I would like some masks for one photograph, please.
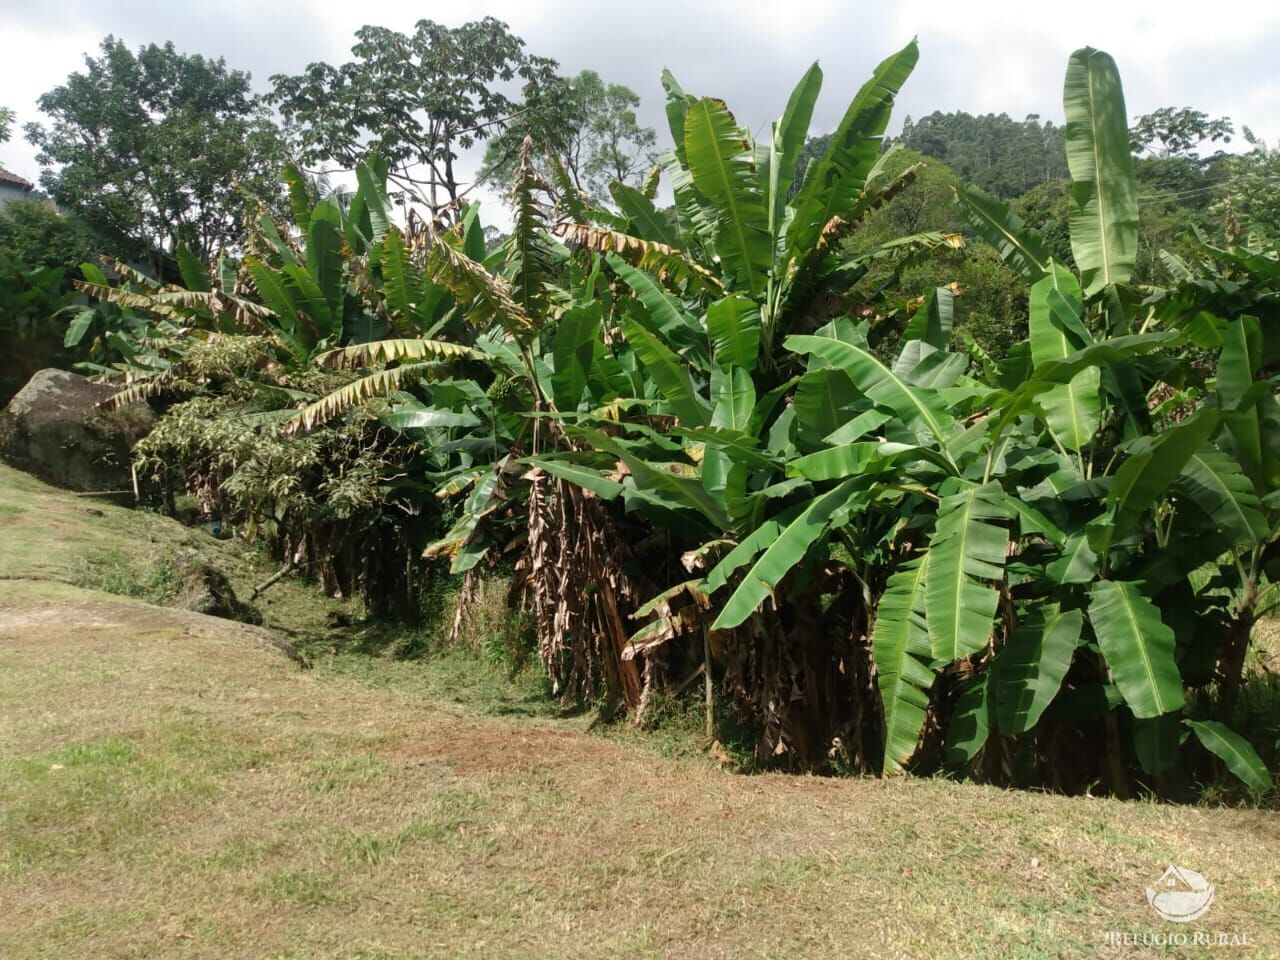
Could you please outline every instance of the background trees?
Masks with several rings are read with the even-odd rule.
[[[1164,158],[1179,156],[1190,157],[1205,143],[1230,143],[1236,130],[1228,117],[1212,119],[1205,113],[1188,107],[1179,109],[1165,107],[1140,117],[1130,129],[1131,145],[1135,153]]]
[[[100,240],[78,219],[60,214],[45,201],[36,199],[23,199],[9,202],[0,209],[0,256],[23,262],[28,266],[73,270],[79,263],[96,258],[101,248]]]
[[[1248,127],[1243,127],[1243,134],[1252,149],[1244,155],[1220,157],[1214,165],[1222,176],[1221,189],[1207,193],[1209,214],[1222,223],[1224,236],[1240,241],[1251,229],[1272,238],[1280,237],[1280,150],[1256,137]]]
[[[1067,177],[1062,129],[1032,113],[1019,123],[1005,114],[972,115],[962,112],[947,113],[935,112],[916,120],[906,118],[899,141],[907,147],[943,161],[963,179],[1000,198],[1019,196],[1039,183]]]
[[[576,190],[600,202],[609,202],[611,183],[637,186],[654,161],[655,130],[639,125],[636,112],[641,98],[625,85],[605,83],[596,71],[584,70],[575,77],[552,79],[533,92],[516,120],[488,143],[482,177],[497,185],[512,182],[524,136],[530,136],[542,155],[539,165],[561,164]],[[543,177],[549,184],[556,180],[550,168]]]
[[[332,162],[349,171],[371,151],[386,160],[391,181],[436,212],[458,202],[469,185],[460,181],[455,165],[459,152],[498,133],[523,111],[519,96],[530,96],[553,77],[554,61],[525,53],[523,41],[498,20],[489,17],[454,28],[423,19],[408,36],[383,27],[366,26],[357,31],[352,60],[339,66],[314,62],[299,76],[274,75],[272,98],[284,117],[298,127],[304,163]]]
[[[180,242],[204,257],[238,244],[247,208],[277,193],[279,168],[284,156],[282,139],[249,85],[250,75],[227,68],[224,61],[179,53],[172,44],[144,46],[134,53],[121,41],[109,36],[101,43],[101,56],[85,58],[85,69],[38,100],[50,122],[27,124],[27,138],[40,149],[39,161],[47,167],[40,180],[61,207],[76,214],[124,257],[148,257],[157,268],[163,251],[172,251]]]

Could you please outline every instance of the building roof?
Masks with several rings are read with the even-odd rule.
[[[8,171],[0,166],[0,184],[4,184],[17,187],[28,192],[35,190],[35,185],[19,176]]]

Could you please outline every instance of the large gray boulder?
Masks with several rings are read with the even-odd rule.
[[[116,393],[117,387],[93,383],[68,371],[47,368],[36,373],[0,414],[0,459],[47,482],[66,489],[88,492],[124,491],[131,488],[130,449],[154,425],[154,413],[143,404],[132,404],[114,411],[96,406]]]

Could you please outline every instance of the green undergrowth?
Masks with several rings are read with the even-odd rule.
[[[161,550],[155,550],[141,557],[129,554],[122,550],[107,550],[93,557],[80,558],[74,567],[72,581],[74,585],[111,594],[136,598],[157,605],[167,605],[173,602],[182,588],[172,554]]]

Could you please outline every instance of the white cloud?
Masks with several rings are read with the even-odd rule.
[[[61,82],[108,32],[134,45],[172,39],[181,50],[225,57],[231,66],[251,70],[260,89],[274,72],[296,72],[311,61],[345,59],[356,28],[368,20],[403,31],[423,16],[454,24],[490,14],[506,21],[534,53],[555,57],[567,73],[589,68],[637,90],[644,99],[643,118],[667,139],[658,74],[669,66],[689,91],[724,97],[745,125],[762,132],[782,108],[792,85],[812,60],[820,60],[827,78],[814,125],[829,129],[876,62],[917,34],[921,45],[920,65],[901,96],[896,122],[939,109],[1040,115],[1060,120],[1062,74],[1069,51],[1086,43],[1112,52],[1124,75],[1129,110],[1133,116],[1165,105],[1190,106],[1247,123],[1270,142],[1280,141],[1280,75],[1273,62],[1280,35],[1280,6],[1255,0],[1221,0],[1210,6],[1182,1],[1073,0],[1070,4],[1038,5],[1008,0],[968,3],[946,0],[904,0],[854,4],[837,0],[779,3],[774,0],[662,0],[605,4],[591,0],[463,0],[447,4],[391,0],[375,6],[298,0],[239,0],[193,6],[158,0],[125,0],[111,4],[66,0],[53,18],[49,9],[14,0],[0,0],[0,23],[6,24],[0,68],[0,102],[18,110],[20,123],[35,119],[35,97]],[[20,136],[0,147],[0,164],[35,180],[34,152]]]

